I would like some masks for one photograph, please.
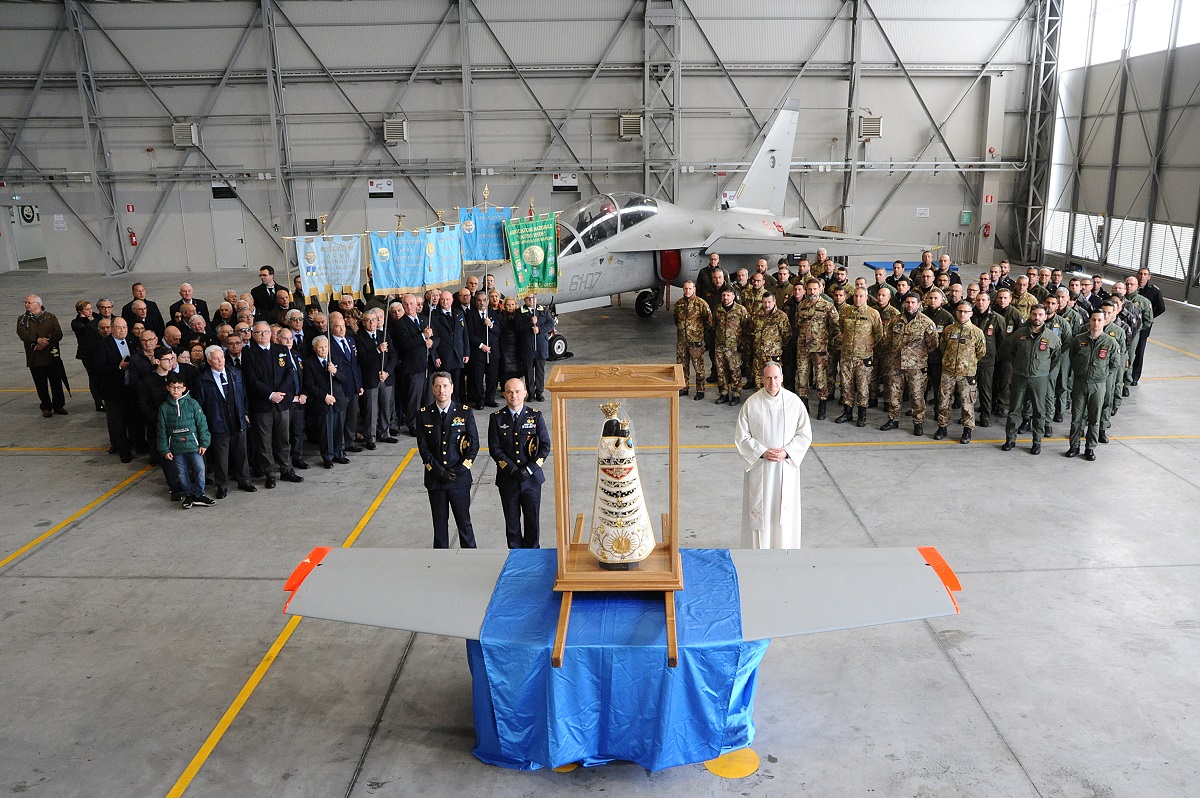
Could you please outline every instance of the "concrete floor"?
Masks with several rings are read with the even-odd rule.
[[[68,360],[76,388],[67,418],[42,419],[11,327],[24,295],[34,290],[68,326],[76,298],[108,295],[123,305],[130,280],[12,273],[0,276],[0,305],[9,309],[8,342],[0,351],[1,560],[47,532],[53,535],[0,569],[0,790],[50,796],[221,796],[693,795],[936,796],[1200,796],[1200,544],[1196,508],[1200,502],[1200,314],[1174,303],[1155,329],[1143,382],[1125,403],[1096,464],[1063,459],[1064,441],[1054,438],[1040,457],[998,451],[1002,433],[993,425],[968,446],[876,430],[884,414],[871,410],[867,429],[815,421],[815,444],[804,463],[806,546],[937,546],[964,582],[958,617],[774,641],[762,665],[755,721],[762,768],[748,779],[725,782],[696,765],[655,773],[620,764],[568,773],[505,771],[474,760],[469,678],[462,641],[312,620],[302,620],[271,662],[268,653],[285,628],[283,580],[314,545],[341,545],[382,492],[384,498],[354,545],[427,547],[430,535],[418,461],[404,469],[389,492],[384,485],[409,452],[411,439],[354,457],[349,467],[305,471],[306,483],[248,495],[236,491],[216,508],[183,512],[167,500],[160,473],[107,456],[103,415],[93,412],[81,367]],[[732,546],[739,540],[740,467],[730,447],[734,411],[713,405],[683,401],[683,460],[681,530],[690,546]],[[627,306],[572,314],[561,321],[578,362],[671,362],[675,339],[668,314],[638,320]],[[501,547],[503,535],[491,461],[478,460],[473,514],[481,546]],[[198,295],[213,300],[226,285],[248,290],[255,275],[193,275]],[[642,467],[651,501],[664,490],[661,451],[645,448]],[[169,305],[180,277],[145,274],[151,298]],[[582,423],[571,428],[582,467],[594,442]],[[644,421],[637,431],[643,447],[662,441],[663,434]],[[543,543],[552,542],[553,505],[543,503]],[[590,499],[589,476],[576,487]]]

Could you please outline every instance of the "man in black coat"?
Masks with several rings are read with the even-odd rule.
[[[435,369],[449,373],[457,390],[461,383],[461,374],[467,360],[468,344],[465,318],[460,315],[455,307],[454,295],[447,290],[440,293],[438,308],[432,310],[431,323],[437,344],[433,351],[434,365]]]
[[[191,284],[184,282],[179,288],[180,300],[172,304],[169,309],[171,318],[185,305],[192,305],[195,309],[195,313],[203,317],[207,325],[212,321],[207,304],[203,299],[195,298],[193,288]],[[186,324],[190,319],[185,319],[181,320]]]
[[[95,362],[100,393],[104,402],[110,442],[123,463],[131,462],[133,448],[145,447],[144,431],[145,427],[138,409],[135,386],[130,377],[130,361],[133,350],[131,343],[127,340],[129,326],[123,317],[115,317],[111,323],[111,336],[103,340],[99,348]]]
[[[192,395],[199,402],[207,420],[211,436],[211,442],[205,454],[208,471],[216,487],[216,499],[224,499],[228,493],[227,483],[232,474],[240,490],[254,493],[256,488],[250,481],[247,445],[247,433],[250,427],[248,399],[242,372],[227,365],[224,351],[218,346],[207,347],[205,354],[208,368],[201,371],[192,390]]]
[[[391,436],[386,420],[394,399],[394,377],[396,357],[388,343],[386,332],[382,329],[383,310],[373,306],[365,312],[362,320],[363,326],[355,336],[361,376],[362,392],[359,402],[359,415],[366,448],[370,450],[376,449],[376,440],[397,444],[397,439]]]
[[[473,414],[464,404],[452,401],[453,385],[451,375],[443,371],[433,373],[432,386],[434,402],[420,409],[417,418],[417,435],[418,449],[425,467],[424,483],[430,502],[434,533],[434,548],[449,549],[448,522],[450,511],[454,516],[461,548],[476,548],[476,543],[470,518],[471,466],[480,446]]]
[[[510,548],[540,548],[540,509],[541,487],[545,480],[542,466],[552,447],[544,419],[539,411],[524,405],[527,392],[523,381],[514,377],[505,383],[504,390],[507,406],[492,413],[489,422],[489,453],[497,465],[496,481],[504,514],[507,543]]]
[[[258,274],[261,282],[250,291],[255,308],[255,320],[269,320],[266,315],[274,313],[277,305],[276,295],[278,290],[285,287],[275,282],[273,267],[268,264],[260,268]]]
[[[138,282],[133,284],[131,291],[133,299],[122,308],[121,315],[131,327],[137,320],[142,320],[145,327],[154,330],[161,339],[165,325],[164,319],[156,303],[147,299],[145,287],[142,283]],[[145,310],[144,319],[134,314],[134,302],[145,302]]]
[[[346,451],[354,453],[362,452],[362,448],[354,444],[358,421],[359,400],[363,393],[363,383],[355,339],[347,336],[346,321],[340,312],[335,311],[330,316],[330,358],[337,368],[346,394],[349,400],[344,409],[345,417],[341,432],[343,439],[342,447]]]
[[[257,444],[252,455],[258,468],[265,476],[265,487],[270,490],[276,486],[276,473],[285,481],[298,483],[304,481],[290,466],[290,409],[295,393],[294,375],[289,352],[281,345],[272,343],[270,325],[265,322],[256,322],[253,328],[253,342],[245,347],[242,354],[242,371],[245,379],[252,421],[257,433]]]
[[[350,463],[343,448],[341,431],[344,426],[344,412],[349,400],[343,384],[347,378],[330,359],[330,347],[328,338],[321,334],[312,340],[312,353],[305,358],[305,388],[311,413],[315,415],[316,426],[323,465],[326,469],[332,468],[334,463],[346,464]]]
[[[404,413],[410,435],[416,436],[416,412],[431,400],[427,378],[429,351],[435,346],[434,333],[417,318],[418,298],[410,293],[402,298],[404,316],[393,324],[393,344],[399,358],[399,367]]]
[[[487,306],[487,294],[481,291],[475,295],[474,307],[466,316],[469,352],[468,369],[468,400],[479,410],[485,406],[498,407],[495,397],[495,389],[499,375],[499,326],[495,315]]]

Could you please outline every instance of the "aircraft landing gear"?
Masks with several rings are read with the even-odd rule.
[[[660,285],[654,288],[646,290],[638,294],[635,305],[635,309],[638,316],[644,318],[648,318],[659,308],[663,306],[663,290]]]

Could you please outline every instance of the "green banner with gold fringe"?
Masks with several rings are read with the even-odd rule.
[[[554,214],[545,214],[533,219],[510,220],[505,222],[505,232],[510,261],[514,270],[516,290],[519,296],[532,291],[556,293],[558,281],[556,222]]]

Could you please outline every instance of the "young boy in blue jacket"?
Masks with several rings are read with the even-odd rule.
[[[158,450],[163,457],[175,464],[183,497],[182,507],[187,510],[194,506],[207,507],[214,506],[216,501],[205,495],[205,467],[203,456],[211,441],[210,434],[206,419],[198,402],[188,395],[184,378],[178,374],[172,374],[167,378],[166,386],[169,398],[158,408]]]

